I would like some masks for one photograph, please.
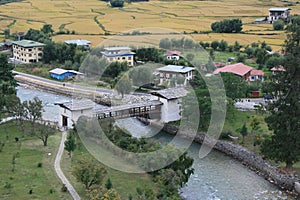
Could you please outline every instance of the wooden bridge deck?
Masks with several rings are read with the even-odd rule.
[[[97,109],[93,113],[99,118],[97,119],[112,118],[110,117],[117,118],[123,118],[130,117],[143,116],[147,118],[151,118],[150,115],[153,117],[159,115],[160,115],[160,109],[163,103],[157,100],[151,100],[149,101],[131,104],[122,105],[109,107]]]

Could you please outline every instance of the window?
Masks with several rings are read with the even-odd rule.
[[[123,60],[127,59],[125,58],[127,57],[122,57]]]
[[[128,60],[131,60],[132,59],[131,55],[129,58],[128,56]]]

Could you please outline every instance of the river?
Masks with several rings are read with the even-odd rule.
[[[186,186],[181,189],[182,196],[189,200],[216,200],[220,199],[229,200],[268,199],[276,200],[283,199],[293,199],[285,194],[275,186],[253,172],[234,159],[221,153],[213,150],[209,155],[202,159],[198,157],[199,150],[201,146],[197,143],[193,143],[188,150],[189,155],[194,158],[194,162],[193,167],[195,170],[194,174],[191,176]],[[70,101],[71,99],[67,97],[59,95],[31,89],[20,87],[18,87],[17,94],[21,101],[33,99],[36,96],[40,98],[43,102],[44,107],[43,118],[49,120],[58,121],[58,106],[55,106],[54,103],[61,102]],[[149,128],[136,120],[132,119],[124,119],[118,121],[119,125],[131,131],[133,135],[140,136],[139,133],[145,133],[149,132]],[[162,143],[166,143],[172,139],[172,136],[164,133],[160,133],[154,137]],[[139,130],[138,132],[134,132],[134,130]]]

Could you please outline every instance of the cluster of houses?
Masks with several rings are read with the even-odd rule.
[[[42,59],[43,53],[43,49],[45,45],[41,43],[29,40],[23,40],[19,41],[12,41],[13,59],[20,62],[25,63],[33,63],[38,62]],[[264,72],[260,70],[255,69],[242,63],[233,64],[224,66],[219,63],[216,63],[217,68],[214,74],[217,74],[221,72],[226,73],[231,73],[241,77],[244,80],[249,82],[258,80],[263,81],[264,79]],[[195,68],[191,67],[182,66],[174,65],[169,65],[162,67],[158,68],[155,73],[159,78],[159,84],[163,84],[164,82],[169,81],[173,78],[180,76],[185,77],[184,85],[194,77],[195,73]],[[107,59],[110,62],[127,62],[129,66],[134,66],[134,57],[135,53],[131,51],[131,48],[127,47],[107,47],[101,52],[103,57]],[[79,72],[72,70],[68,70],[57,68],[50,71],[51,77],[60,80],[76,76],[83,76],[83,74]],[[181,52],[177,51],[166,51],[166,58],[170,60],[177,60],[182,59]],[[85,48],[89,48],[90,42],[86,40],[69,40],[65,42],[68,44],[74,44],[85,47]]]

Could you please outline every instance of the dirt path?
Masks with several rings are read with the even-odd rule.
[[[71,184],[67,179],[63,173],[61,169],[60,164],[61,159],[64,149],[64,143],[66,139],[67,135],[67,132],[65,131],[63,132],[62,133],[62,137],[58,152],[56,156],[54,165],[56,173],[61,180],[63,184],[65,184],[69,192],[73,198],[75,200],[80,200],[80,197],[74,188]]]

